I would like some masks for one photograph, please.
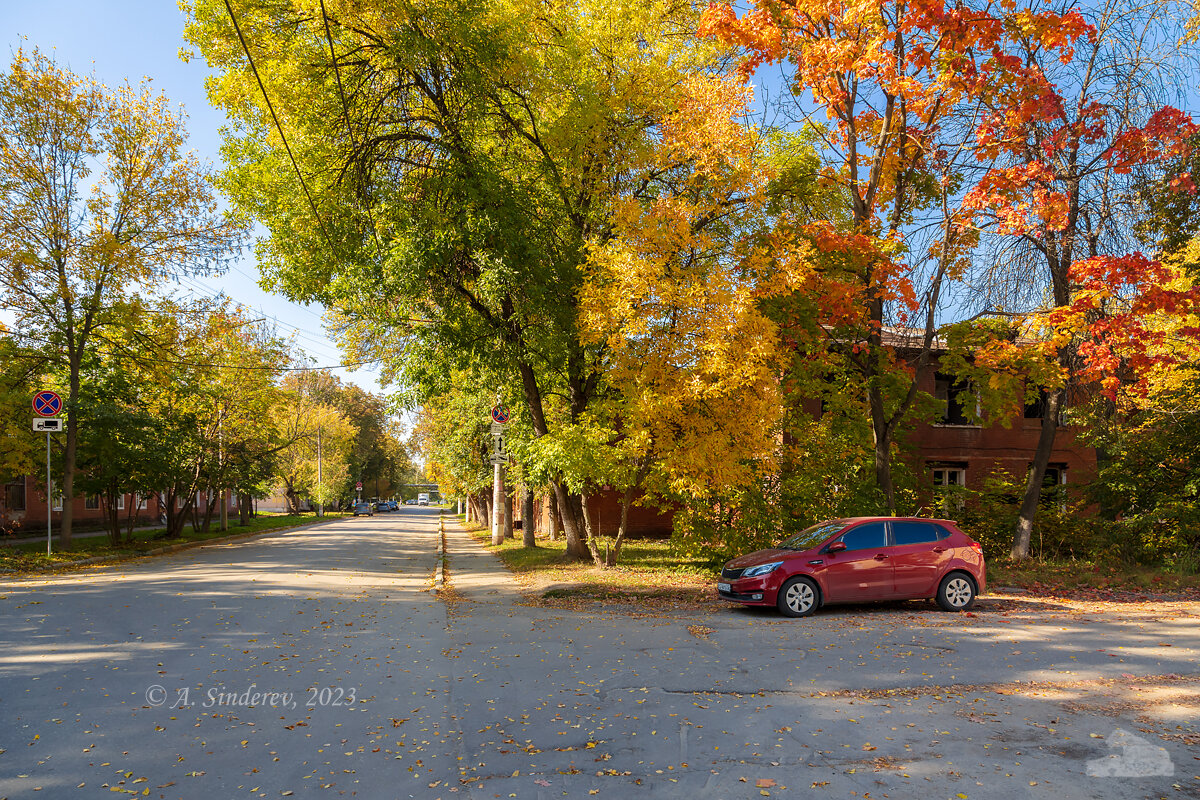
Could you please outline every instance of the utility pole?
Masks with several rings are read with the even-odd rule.
[[[504,543],[505,531],[506,506],[504,488],[503,465],[497,461],[494,466],[493,499],[492,545],[500,545]]]
[[[222,412],[219,421],[219,474],[221,478],[220,482],[222,486],[218,488],[220,500],[220,531],[228,531],[228,499],[224,485],[225,483],[223,444],[223,426],[225,415],[225,407],[222,403]]]
[[[317,517],[323,517],[323,494],[322,471],[322,440],[321,435],[322,431],[319,425],[317,438],[318,452],[318,504]]]
[[[510,416],[509,412],[499,404],[499,395],[497,403],[491,410],[491,430],[494,440],[494,447],[491,460],[494,466],[493,497],[492,544],[499,545],[504,543],[506,532],[511,531],[511,524],[507,522],[510,515],[507,512],[507,500],[504,488],[504,464],[507,460],[507,454],[504,447],[504,425],[509,422]]]

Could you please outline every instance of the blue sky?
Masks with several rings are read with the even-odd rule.
[[[0,0],[0,31],[3,37],[3,63],[6,67],[17,47],[37,47],[77,73],[90,73],[109,86],[150,78],[152,86],[187,111],[190,143],[201,159],[219,167],[220,126],[224,116],[207,104],[203,84],[208,68],[199,56],[186,65],[177,57],[182,44],[183,15],[172,0]],[[320,366],[334,365],[341,359],[336,346],[323,332],[320,307],[298,305],[264,291],[257,286],[258,273],[253,254],[248,252],[225,276],[186,282],[179,290],[198,295],[212,295],[220,291],[266,317],[277,319],[279,334],[295,338],[296,345],[310,354]],[[372,391],[379,391],[373,371],[360,369],[354,372],[338,371],[342,377]]]

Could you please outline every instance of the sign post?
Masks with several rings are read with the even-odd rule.
[[[62,430],[61,421],[53,418],[62,411],[63,403],[61,396],[56,392],[49,390],[41,390],[34,395],[32,401],[33,410],[37,417],[33,422],[33,431],[46,431],[46,449],[47,555],[51,556],[52,526],[52,489],[50,432]]]

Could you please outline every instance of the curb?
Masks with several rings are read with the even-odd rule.
[[[439,515],[438,525],[437,564],[434,576],[433,586],[431,587],[430,592],[436,594],[444,588],[445,566],[445,550],[444,517]]]
[[[67,568],[132,560],[153,556],[163,555],[210,545],[225,543],[285,532],[327,524],[336,520],[322,520],[303,524],[266,530],[234,534],[223,537],[168,545],[139,553],[118,555],[98,556],[67,562],[58,563],[31,571],[38,574],[47,573]],[[17,575],[18,573],[0,573],[0,575]]]

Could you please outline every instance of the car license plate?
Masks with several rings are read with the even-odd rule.
[[[728,583],[718,583],[717,585],[718,591],[725,592],[731,592],[731,585]]]

